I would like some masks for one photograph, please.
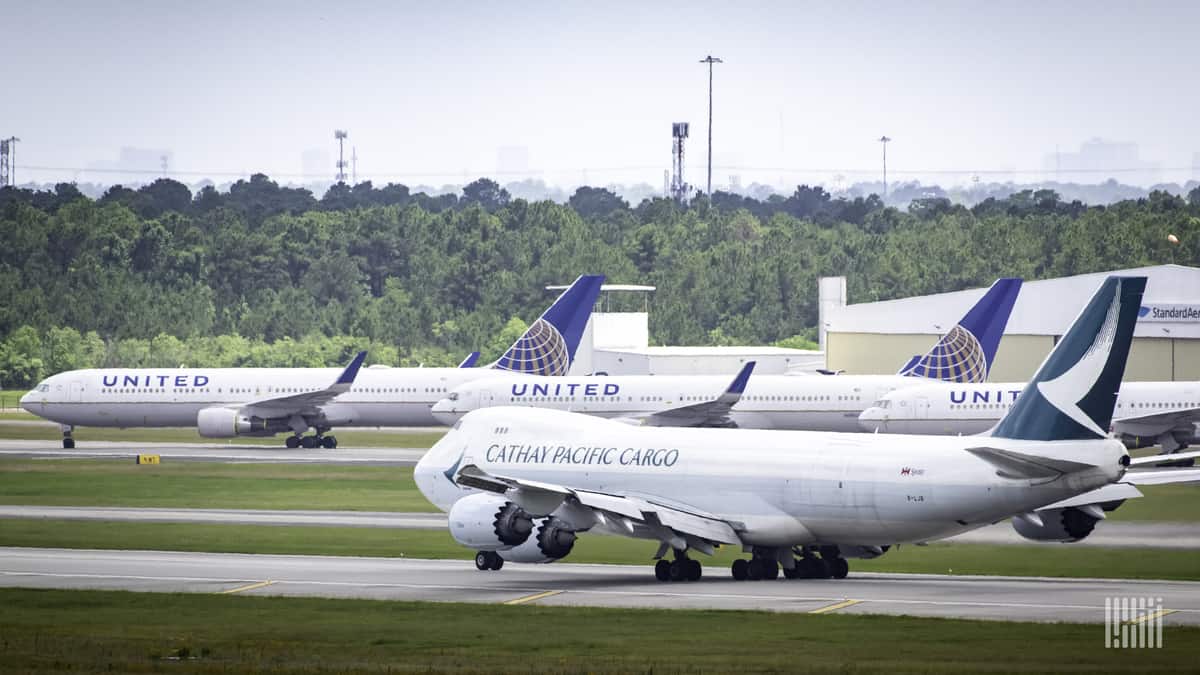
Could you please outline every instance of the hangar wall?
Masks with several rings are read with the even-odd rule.
[[[827,333],[827,368],[853,374],[893,374],[913,356],[924,353],[938,340],[937,336],[908,334],[831,333]],[[1188,339],[1135,338],[1127,365],[1124,379],[1130,381],[1200,381],[1200,341]],[[1031,377],[1054,345],[1056,338],[1049,336],[1025,335],[1006,335],[1001,341],[989,380],[995,382],[1024,381]]]

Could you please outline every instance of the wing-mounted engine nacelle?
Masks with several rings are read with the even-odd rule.
[[[577,537],[576,533],[566,521],[553,517],[535,520],[535,535],[519,546],[498,552],[507,561],[527,563],[549,563],[567,556],[572,550]]]
[[[219,407],[201,409],[197,416],[198,433],[202,436],[212,438],[227,438],[246,435],[257,436],[273,435],[289,430],[285,420],[274,420],[244,415],[235,409]]]
[[[1037,516],[1041,521],[1041,525],[1034,519],[1025,514],[1013,518],[1012,523],[1015,531],[1027,539],[1038,541],[1054,541],[1068,543],[1080,541],[1091,534],[1098,519],[1077,508],[1071,507],[1059,509],[1049,509],[1038,511]]]
[[[526,543],[534,529],[533,518],[517,505],[497,495],[478,493],[466,497],[455,502],[448,515],[450,530],[454,539],[461,544],[470,548],[487,551],[505,550]]]

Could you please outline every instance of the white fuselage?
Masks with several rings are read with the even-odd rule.
[[[887,394],[860,415],[860,430],[904,434],[950,435],[982,433],[993,427],[1010,409],[1026,384],[1018,383],[951,384],[905,388]],[[1120,434],[1153,436],[1163,431],[1163,427],[1136,423],[1137,418],[1175,411],[1200,408],[1200,382],[1126,382],[1121,385],[1113,415],[1113,430]]]
[[[732,376],[657,376],[519,377],[506,375],[461,385],[434,407],[434,414],[448,425],[472,410],[498,406],[534,407],[567,411],[607,418],[633,418],[714,400],[730,386]],[[928,380],[895,375],[882,376],[822,375],[751,375],[741,399],[732,408],[730,418],[739,428],[835,431],[859,431],[858,416],[862,411],[889,391]]]
[[[792,431],[634,427],[592,417],[547,410],[496,408],[469,414],[425,455],[414,471],[417,484],[428,499],[444,511],[474,491],[451,482],[453,471],[474,464],[493,475],[620,495],[640,495],[674,507],[710,515],[734,523],[744,544],[770,546],[810,544],[883,545],[939,539],[1042,507],[1110,483],[1122,475],[1123,446],[1115,440],[1036,442],[993,438],[913,437]],[[965,450],[983,445],[1094,465],[1050,481],[1002,478],[993,466]]]
[[[20,400],[23,408],[39,416],[66,425],[108,427],[155,427],[196,426],[198,411],[212,407],[236,407],[255,401],[328,388],[343,370],[336,368],[184,368],[176,369],[98,369],[71,371],[49,377]],[[499,371],[483,368],[371,368],[362,368],[351,389],[333,401],[351,421],[340,426],[438,426],[429,409],[452,388],[470,380],[495,376]]]

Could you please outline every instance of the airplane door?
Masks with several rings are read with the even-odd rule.
[[[72,381],[69,386],[69,394],[71,402],[82,402],[83,387],[83,383],[76,381]]]
[[[929,416],[930,402],[927,397],[917,397],[914,401],[914,417],[917,419],[928,419]]]

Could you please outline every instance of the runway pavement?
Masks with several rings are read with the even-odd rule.
[[[854,573],[846,580],[787,580],[736,582],[724,567],[706,566],[706,577],[697,582],[664,583],[655,581],[649,566],[585,565],[575,564],[527,565],[509,564],[498,572],[478,572],[471,561],[124,551],[0,548],[0,585],[14,587],[250,594],[518,604],[762,610],[789,612],[892,614],[1005,620],[1103,622],[1106,597],[1161,597],[1167,624],[1200,625],[1200,582],[1191,582],[948,576]]]
[[[139,453],[159,454],[164,460],[183,461],[203,461],[237,463],[356,464],[414,466],[427,449],[401,448],[370,448],[340,447],[336,449],[302,449],[290,450],[280,446],[233,445],[225,443],[139,443],[89,441],[85,446],[72,449],[62,449],[60,441],[0,440],[0,457],[48,459],[82,458],[97,459],[132,459]]]
[[[437,513],[283,510],[206,509],[0,505],[0,518],[43,518],[47,519],[215,523],[269,525],[363,527],[410,529],[438,529],[447,527],[446,515]],[[1093,534],[1084,540],[1070,545],[1076,547],[1200,549],[1200,524],[1186,523],[1106,522],[1099,524]],[[1008,523],[1001,523],[953,537],[950,542],[974,544],[1037,545],[1019,536]]]

